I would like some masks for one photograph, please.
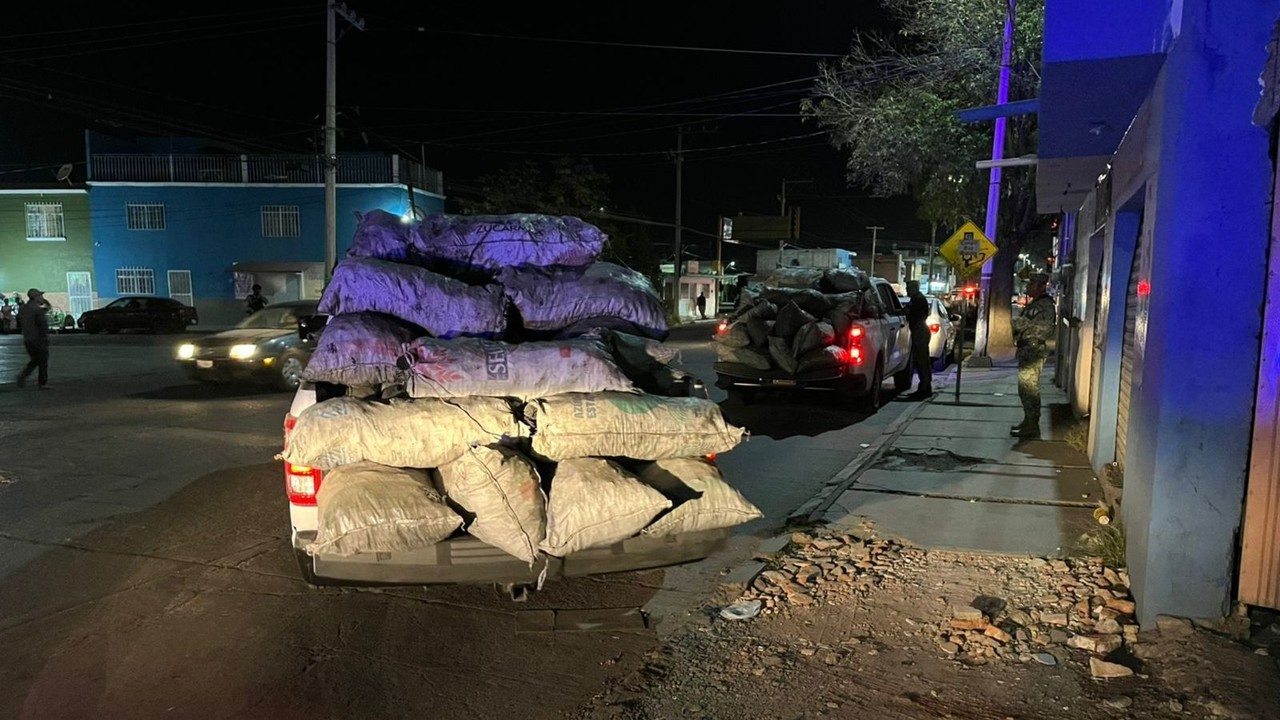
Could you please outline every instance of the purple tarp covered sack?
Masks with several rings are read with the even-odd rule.
[[[357,312],[379,312],[417,325],[436,337],[451,337],[461,335],[496,337],[504,334],[506,323],[505,313],[506,303],[500,288],[495,285],[475,287],[454,279],[417,267],[361,257],[349,257],[338,265],[318,307],[319,312],[334,315]]]
[[[413,247],[410,235],[410,225],[404,222],[400,217],[379,209],[360,216],[348,255],[350,257],[364,257],[399,262],[421,263]]]
[[[320,338],[303,374],[304,379],[314,382],[326,382],[350,386],[369,386],[397,382],[402,372],[398,367],[399,359],[410,342],[421,335],[421,330],[395,318],[375,313],[358,312],[339,315],[330,319],[322,331]]]
[[[600,229],[577,218],[534,214],[488,215],[474,216],[435,214],[412,229],[413,251],[429,257],[468,267],[498,270],[507,267],[537,266],[542,267],[555,265],[576,267],[590,264],[599,256],[607,237]]]
[[[507,296],[520,312],[526,329],[536,331],[556,331],[575,325],[585,330],[596,322],[602,327],[616,327],[618,320],[627,322],[637,333],[661,340],[668,335],[664,306],[649,280],[637,272],[608,262],[597,262],[585,268],[505,268],[497,276]]]

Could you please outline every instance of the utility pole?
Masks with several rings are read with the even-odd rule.
[[[805,184],[814,182],[813,179],[795,180],[789,180],[785,178],[782,181],[781,194],[777,197],[780,201],[780,216],[786,216],[787,210],[787,188],[788,184],[794,185],[797,184]]]
[[[677,148],[675,157],[676,181],[674,244],[675,249],[674,272],[673,299],[674,310],[678,321],[680,312],[682,264],[682,182],[683,146],[684,128],[683,126],[678,128],[677,141]]]
[[[996,236],[998,222],[1002,167],[998,162],[1003,159],[1007,119],[1002,116],[995,119],[992,150],[992,162],[984,232],[993,243],[997,243]],[[989,259],[982,265],[980,286],[979,305],[975,335],[974,358],[987,358],[976,364],[991,367],[988,350],[991,278],[993,273],[993,260]],[[1007,0],[1007,10],[1004,27],[1002,57],[997,96],[997,105],[1008,104],[1010,72],[1016,0]]]
[[[336,264],[336,185],[337,163],[336,138],[336,69],[337,15],[341,15],[356,30],[364,30],[364,21],[349,10],[345,4],[327,0],[326,84],[326,105],[324,161],[325,171],[325,273],[326,281],[331,275]]]
[[[931,225],[931,235],[928,253],[928,267],[927,276],[926,295],[932,291],[931,287],[933,280],[933,270],[937,229],[938,223],[934,220]]]
[[[878,231],[885,228],[881,226],[867,226],[865,229],[872,231],[873,235],[871,251],[870,268],[868,275],[870,277],[875,277],[876,246],[878,237]]]

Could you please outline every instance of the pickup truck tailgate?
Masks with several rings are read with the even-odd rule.
[[[662,536],[636,536],[608,546],[588,549],[560,558],[542,555],[532,568],[513,556],[468,536],[451,538],[430,547],[408,552],[360,554],[351,556],[321,555],[298,558],[310,563],[316,578],[359,584],[380,585],[535,583],[546,566],[548,579],[648,569],[700,560],[722,549],[730,535],[728,528]],[[314,538],[314,533],[298,533],[295,539],[297,551]]]

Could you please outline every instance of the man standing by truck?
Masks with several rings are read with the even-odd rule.
[[[1056,323],[1056,310],[1054,302],[1046,293],[1049,277],[1041,272],[1031,276],[1026,293],[1031,300],[1022,310],[1018,318],[1013,320],[1013,331],[1017,348],[1019,394],[1024,410],[1024,418],[1022,423],[1011,428],[1011,435],[1026,438],[1039,437],[1040,399],[1040,375],[1048,356],[1047,341],[1054,332]]]
[[[919,281],[911,280],[906,283],[909,301],[907,309],[907,320],[910,334],[911,361],[918,377],[918,386],[916,391],[906,398],[911,399],[928,399],[933,393],[931,385],[932,363],[929,349],[931,333],[927,323],[930,312],[930,304],[920,290]]]

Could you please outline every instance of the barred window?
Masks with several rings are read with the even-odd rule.
[[[118,295],[150,295],[155,293],[155,281],[153,268],[126,267],[116,269],[116,290]]]
[[[161,203],[127,203],[127,226],[129,230],[166,230],[165,204]]]
[[[30,241],[53,240],[65,240],[64,217],[62,203],[58,202],[31,202],[26,204],[26,215],[27,237]]]
[[[295,237],[300,236],[300,220],[299,205],[264,205],[261,209],[262,233],[263,237]]]

